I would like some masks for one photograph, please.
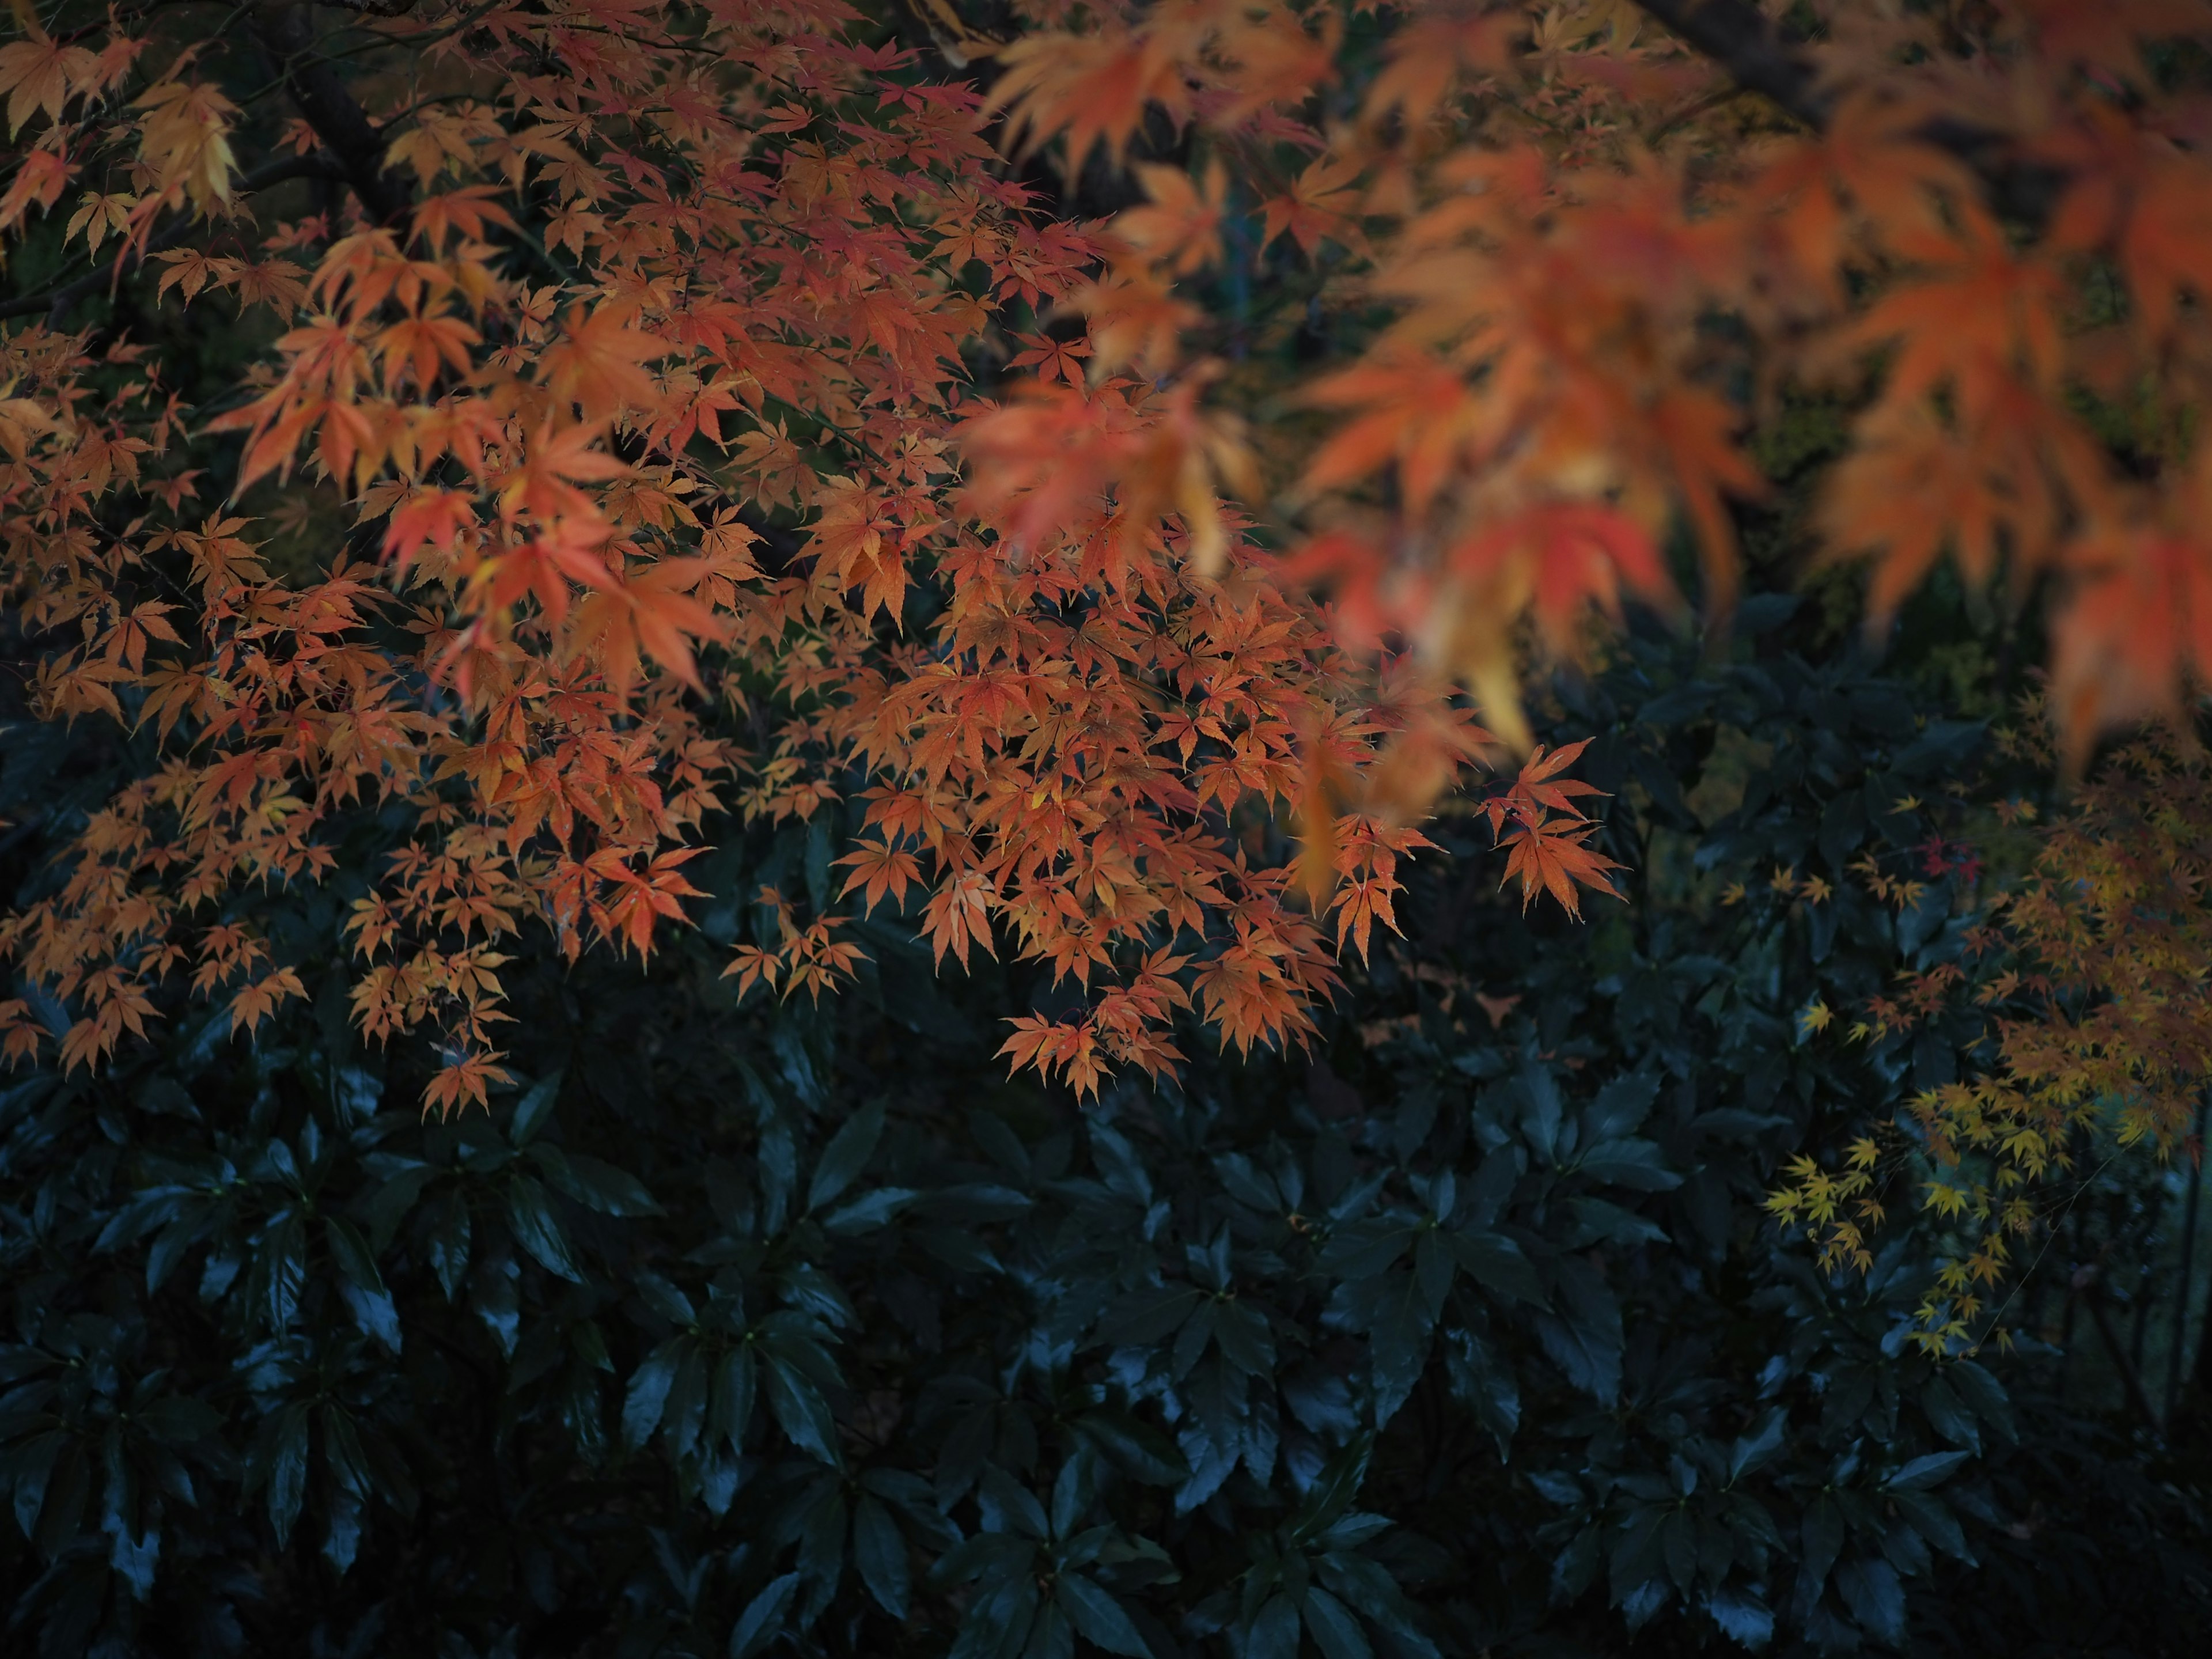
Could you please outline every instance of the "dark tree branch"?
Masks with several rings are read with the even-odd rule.
[[[46,311],[52,325],[58,327],[70,307],[112,276],[118,277],[123,272],[112,265],[94,270],[58,287],[0,304],[0,320]],[[341,176],[330,157],[319,154],[283,158],[240,179],[235,193],[246,196],[295,179],[328,179]],[[124,254],[121,270],[131,270],[187,240],[198,222],[189,211],[174,220],[136,255]]]
[[[1830,111],[1830,99],[1817,88],[1817,73],[1802,52],[1802,42],[1790,38],[1747,0],[1638,0],[1638,6],[1684,42],[1727,71],[1740,88],[1765,95],[1794,118],[1817,130],[1824,128]]]
[[[1785,112],[1817,131],[1824,131],[1833,107],[1833,94],[1820,85],[1817,69],[1806,52],[1808,43],[1782,30],[1747,0],[1635,0],[1639,8],[1694,50],[1725,70],[1740,88],[1765,96]],[[2062,172],[2047,166],[2023,161],[2008,152],[2006,134],[1980,124],[1942,116],[1918,129],[1919,139],[1965,161],[1984,182],[1996,211],[2006,217],[2035,225],[2047,218],[2065,178]]]
[[[2194,1155],[2189,1168],[2189,1183],[2181,1243],[2181,1254],[2166,1384],[2165,1420],[2170,1424],[2176,1420],[2181,1395],[2184,1351],[2188,1331],[2199,1201],[2203,1184],[2202,1164],[2208,1131],[2208,1119],[2212,1119],[2212,1094],[2200,1099],[2196,1127]]]
[[[308,5],[271,3],[256,9],[254,30],[300,112],[336,160],[341,173],[374,222],[383,226],[398,222],[411,204],[411,192],[404,177],[385,167],[386,139],[336,72],[316,55],[317,39]]]

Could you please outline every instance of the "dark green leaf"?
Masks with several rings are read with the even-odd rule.
[[[629,1382],[622,1416],[622,1432],[624,1443],[633,1449],[641,1447],[659,1425],[677,1372],[692,1346],[685,1338],[678,1337],[663,1343],[640,1365]]]
[[[1113,1654],[1130,1656],[1132,1659],[1150,1659],[1151,1650],[1116,1597],[1080,1573],[1062,1574],[1055,1582],[1054,1597],[1077,1633],[1084,1639]]]
[[[1735,1441],[1729,1455],[1729,1480],[1732,1483],[1765,1466],[1781,1450],[1787,1440],[1788,1413],[1778,1406],[1763,1413],[1753,1428]]]
[[[1945,1500],[1917,1490],[1893,1490],[1891,1497],[1900,1515],[1929,1544],[1972,1565],[1973,1559],[1960,1522]]]
[[[1447,1237],[1461,1267],[1484,1288],[1508,1301],[1541,1304],[1545,1299],[1540,1281],[1520,1246],[1513,1239],[1494,1232],[1468,1231],[1450,1233]]]
[[[1352,1613],[1329,1592],[1316,1587],[1308,1589],[1302,1610],[1305,1626],[1326,1659],[1371,1659],[1372,1649]]]
[[[1816,1498],[1805,1511],[1802,1526],[1803,1563],[1802,1571],[1813,1593],[1817,1593],[1840,1552],[1844,1542],[1845,1525],[1843,1511],[1833,1498],[1825,1494]]]
[[[1191,1471],[1172,1440],[1133,1415],[1109,1407],[1086,1413],[1074,1421],[1074,1428],[1099,1444],[1115,1462],[1135,1479],[1152,1485],[1175,1486],[1185,1480]]]
[[[508,1126],[508,1137],[513,1145],[520,1148],[532,1140],[549,1120],[557,1102],[562,1075],[557,1069],[533,1083],[519,1098]]]
[[[733,1451],[739,1449],[751,1416],[757,1366],[750,1347],[741,1346],[724,1352],[716,1367],[707,1419],[707,1431],[710,1437],[726,1439]]]
[[[1856,1558],[1841,1565],[1834,1572],[1838,1590],[1858,1624],[1879,1640],[1894,1646],[1901,1643],[1905,1633],[1905,1605],[1902,1586],[1896,1571],[1887,1561],[1877,1558]]]
[[[297,1401],[284,1406],[276,1423],[266,1465],[266,1511],[280,1547],[286,1543],[300,1516],[305,1499],[310,1449],[310,1407]]]
[[[767,1356],[766,1395],[775,1420],[794,1445],[827,1464],[839,1463],[836,1428],[828,1404],[815,1384],[796,1365],[781,1353],[771,1352]]]
[[[1600,1090],[1583,1116],[1583,1139],[1587,1146],[1632,1134],[1641,1125],[1657,1099],[1660,1079],[1654,1072],[1638,1071],[1619,1075]]]
[[[1759,1598],[1741,1587],[1730,1585],[1713,1590],[1707,1598],[1707,1611],[1725,1634],[1742,1646],[1756,1650],[1764,1647],[1771,1638],[1775,1624],[1773,1613]]]
[[[533,1177],[516,1173],[507,1184],[507,1218],[515,1239],[547,1271],[572,1282],[582,1283],[582,1277],[570,1256],[565,1236],[553,1215],[545,1190]]]
[[[793,1571],[774,1579],[746,1606],[732,1631],[726,1650],[729,1659],[750,1659],[764,1650],[774,1638],[782,1632],[784,1616],[799,1588],[800,1576]]]
[[[817,1162],[809,1188],[805,1208],[811,1213],[834,1200],[860,1175],[872,1155],[883,1130],[885,1109],[884,1102],[877,1099],[855,1112],[829,1142]]]
[[[433,1223],[428,1243],[430,1263],[449,1302],[457,1294],[469,1263],[471,1237],[470,1213],[465,1194],[457,1188],[447,1194]]]
[[[1892,1476],[1887,1483],[1893,1490],[1924,1490],[1939,1485],[1973,1455],[1965,1449],[1921,1455],[1906,1463]]]
[[[889,1510],[873,1497],[864,1494],[856,1502],[853,1516],[853,1550],[856,1568],[871,1595],[893,1618],[905,1618],[910,1585],[906,1543]]]
[[[1966,1404],[2008,1442],[2018,1438],[2007,1393],[1985,1367],[1972,1359],[1961,1359],[1952,1362],[1946,1369],[1947,1376]]]
[[[1980,1449],[1979,1430],[1974,1418],[1948,1381],[1940,1376],[1926,1383],[1920,1392],[1920,1403],[1931,1427],[1945,1439],[1978,1454]]]
[[[350,1224],[341,1218],[331,1217],[325,1221],[325,1237],[333,1258],[344,1279],[345,1302],[365,1333],[377,1338],[391,1352],[401,1352],[401,1335],[396,1306],[384,1283],[368,1243]]]
[[[659,1208],[643,1183],[634,1176],[598,1158],[575,1152],[562,1154],[548,1146],[532,1148],[532,1154],[556,1188],[586,1207],[605,1214],[632,1218],[659,1214]]]
[[[1146,1346],[1159,1342],[1178,1329],[1204,1299],[1204,1293],[1186,1285],[1141,1290],[1117,1302],[1102,1319],[1097,1331],[1101,1340],[1119,1345]]]
[[[1591,1180],[1644,1191],[1668,1191],[1680,1186],[1684,1177],[1680,1173],[1665,1167],[1664,1153],[1656,1143],[1641,1139],[1615,1139],[1591,1146],[1573,1166],[1577,1172]]]
[[[12,1500],[16,1522],[27,1539],[32,1537],[44,1502],[47,1483],[57,1457],[70,1440],[69,1434],[56,1429],[7,1450],[4,1467],[13,1483]]]

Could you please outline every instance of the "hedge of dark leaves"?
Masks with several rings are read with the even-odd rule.
[[[1048,993],[995,968],[944,981],[896,924],[871,924],[866,982],[834,1003],[735,1006],[717,970],[763,881],[828,888],[835,825],[729,837],[695,935],[639,971],[516,960],[520,1089],[447,1123],[418,1116],[423,1056],[362,1051],[347,1026],[339,921],[391,832],[367,817],[329,885],[254,899],[258,923],[319,994],[251,1042],[197,1013],[100,1077],[19,1074],[0,1091],[0,1481],[7,1650],[43,1655],[916,1655],[1041,1659],[1084,1653],[1270,1658],[1711,1652],[2193,1653],[2208,1612],[2198,1510],[2144,1437],[2058,1411],[2036,1352],[1930,1363],[1905,1337],[1943,1241],[1899,1215],[1871,1275],[1832,1281],[1760,1211],[1784,1156],[1827,1154],[1912,1090],[1954,1075],[1970,1019],[1872,1048],[1798,1017],[1815,1003],[1841,1012],[1959,947],[1957,874],[1899,915],[1846,873],[1865,854],[1899,871],[1945,818],[1985,738],[1857,668],[1810,668],[1786,651],[1788,601],[1759,600],[1725,668],[1655,637],[1565,699],[1561,730],[1602,734],[1588,757],[1632,895],[1578,927],[1498,898],[1486,836],[1447,834],[1406,906],[1410,939],[1379,954],[1315,1056],[1196,1063],[1178,1091],[1122,1085],[1091,1109],[1003,1077],[994,1022]],[[4,736],[9,878],[38,883],[44,841],[125,757],[62,732],[16,724]],[[1777,889],[1778,870],[1828,881],[1823,901]]]

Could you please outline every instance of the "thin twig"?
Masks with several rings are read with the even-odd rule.
[[[2113,1326],[2101,1289],[2101,1277],[2094,1267],[2075,1274],[2076,1284],[2121,1380],[2130,1401],[2154,1435],[2164,1438],[2164,1430],[2139,1374]]]

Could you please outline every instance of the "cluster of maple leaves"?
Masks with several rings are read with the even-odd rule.
[[[714,814],[803,819],[834,803],[855,759],[878,779],[846,890],[868,907],[927,888],[920,923],[940,957],[1012,947],[1092,993],[1078,1018],[1019,1021],[1009,1052],[1089,1090],[1111,1063],[1171,1066],[1173,1015],[1193,1001],[1238,1045],[1295,1035],[1335,982],[1334,945],[1392,922],[1393,868],[1419,833],[1327,809],[1333,893],[1250,857],[1231,819],[1290,808],[1322,769],[1357,772],[1385,729],[1425,720],[1470,754],[1468,723],[1421,687],[1382,698],[1294,592],[1182,561],[1160,506],[1092,489],[1061,501],[1044,545],[957,495],[956,441],[988,452],[994,418],[967,390],[963,349],[1067,295],[1097,246],[1082,230],[1034,214],[988,139],[976,93],[930,82],[844,6],[585,4],[364,18],[368,71],[343,85],[378,121],[365,161],[295,57],[271,52],[301,118],[274,136],[277,161],[240,175],[243,116],[183,19],[95,14],[0,48],[17,158],[0,222],[20,234],[67,216],[61,251],[91,276],[33,294],[1,349],[9,600],[45,650],[33,696],[40,714],[151,730],[163,755],[74,838],[64,883],[4,924],[3,944],[66,1027],[21,997],[0,1003],[6,1051],[96,1062],[188,983],[248,1029],[304,987],[237,905],[254,885],[322,878],[343,813],[398,802],[416,828],[353,915],[356,1018],[372,1037],[429,1031],[447,1056],[428,1103],[450,1109],[500,1081],[502,947],[538,921],[572,954],[598,940],[643,955],[698,892],[684,877]],[[275,345],[227,407],[187,409],[129,336],[69,327],[72,302],[143,265],[156,272],[154,301],[271,315]],[[736,951],[738,986],[821,993],[855,965],[844,919],[769,893],[781,938]],[[359,529],[279,569],[270,526],[321,525],[334,503]],[[935,582],[950,600],[927,634],[903,631],[909,585]],[[800,556],[763,570],[758,534],[771,520],[804,527]],[[1121,380],[1082,391],[1140,427],[1147,393]],[[234,478],[189,465],[234,432],[244,445]],[[1033,335],[1027,355],[1072,367],[1081,349]]]
[[[2176,708],[2212,672],[2212,562],[2197,510],[2210,461],[2191,416],[2205,392],[2204,277],[2212,190],[2201,58],[2212,10],[2193,0],[1978,0],[1904,8],[1835,0],[1790,10],[1819,27],[1797,37],[1739,0],[1394,7],[1380,40],[1354,38],[1366,8],[1175,0],[1014,41],[998,91],[1018,133],[1120,154],[1150,112],[1164,112],[1206,159],[1201,169],[1141,169],[1152,200],[1112,227],[1107,274],[1075,295],[1103,356],[1202,383],[1208,322],[1179,280],[1221,261],[1224,216],[1257,204],[1266,240],[1334,253],[1335,298],[1387,310],[1355,362],[1320,371],[1303,396],[1334,417],[1275,489],[1299,534],[1292,568],[1332,582],[1352,639],[1401,636],[1477,693],[1494,729],[1522,737],[1515,686],[1524,625],[1555,655],[1581,646],[1589,614],[1628,592],[1668,602],[1668,538],[1686,527],[1702,551],[1707,605],[1725,610],[1735,564],[1731,507],[1763,493],[1746,441],[1788,392],[1848,398],[1850,445],[1827,482],[1820,517],[1826,557],[1873,561],[1869,608],[1879,625],[1945,556],[1978,585],[2004,574],[2017,601],[2048,579],[2055,589],[2055,710],[2075,755],[2102,730]],[[1208,465],[1231,481],[1248,471],[1218,430],[1144,450],[1152,489]],[[1039,447],[1068,442],[1060,412],[1036,422]]]
[[[697,894],[684,873],[718,814],[808,818],[866,769],[868,835],[843,860],[854,903],[908,901],[939,957],[1011,950],[1086,992],[1079,1016],[1017,1020],[1009,1053],[1088,1091],[1111,1066],[1171,1068],[1183,1008],[1239,1046],[1297,1037],[1391,905],[1419,817],[1471,763],[1529,743],[1517,687],[1530,654],[1574,655],[1626,594],[1673,604],[1668,543],[1680,528],[1702,553],[1708,606],[1726,609],[1734,502],[1759,493],[1744,434],[1768,399],[1825,386],[1856,400],[1821,522],[1832,556],[1872,556],[1878,617],[1948,552],[1971,577],[2055,578],[2057,706],[2076,737],[2174,701],[2212,662],[2212,561],[2195,507],[2209,463],[2192,411],[2212,356],[2197,277],[2212,248],[2204,102],[2168,61],[2212,16],[2187,0],[1820,6],[1821,44],[1797,44],[1747,4],[1292,3],[1018,4],[1010,42],[926,7],[940,51],[917,54],[840,0],[352,7],[343,41],[263,7],[248,52],[209,42],[199,8],[24,10],[0,61],[12,145],[0,233],[58,238],[66,276],[15,299],[0,350],[0,536],[9,605],[42,645],[39,712],[152,729],[162,758],[91,817],[59,888],[0,926],[0,945],[67,1019],[62,1060],[98,1060],[187,981],[250,1026],[301,984],[228,904],[253,884],[324,874],[332,823],[364,801],[404,804],[416,828],[353,917],[364,1030],[435,1032],[448,1055],[430,1103],[479,1100],[499,1077],[502,942],[526,923],[644,954]],[[1318,418],[1310,443],[1259,443],[1235,406],[1206,284],[1234,261],[1297,258],[1326,273],[1326,301],[1374,325],[1293,396]],[[146,267],[159,305],[234,306],[276,337],[225,406],[188,409],[130,334],[73,325],[73,307]],[[1562,754],[1535,756],[1487,808],[1525,890],[1574,902],[1607,878]],[[1092,228],[1039,212],[1004,153],[1052,144],[1069,170],[1157,132],[1140,204]],[[842,918],[767,894],[779,933],[732,960],[742,985],[819,993],[854,966]],[[356,530],[279,568],[270,538],[336,505]],[[39,1053],[53,1023],[23,997],[0,1004],[7,1052]],[[1018,384],[987,403],[967,363],[1003,346]],[[1257,828],[1294,822],[1304,858],[1269,859]],[[795,555],[763,556],[769,525],[797,527]],[[201,465],[223,442],[243,445],[234,477]],[[909,626],[917,584],[944,604]]]
[[[1890,994],[1873,998],[1850,1040],[1908,1036],[1969,1005],[1986,1018],[1988,1051],[1972,1075],[1919,1093],[1896,1122],[1871,1124],[1833,1170],[1803,1154],[1792,1158],[1765,1208],[1785,1226],[1811,1235],[1828,1267],[1869,1269],[1891,1191],[1917,1185],[1921,1206],[1954,1228],[1960,1246],[1925,1286],[1914,1340],[1937,1354],[1973,1347],[2000,1329],[2004,1305],[1991,1299],[2020,1271],[2022,1243],[2041,1237],[2094,1176],[2091,1148],[2148,1148],[2160,1159],[2202,1157],[2203,1081],[2212,1072],[2212,1030],[2202,1013],[2212,973],[2212,915],[2203,902],[2212,870],[2212,768],[2201,747],[2154,729],[2116,746],[2048,826],[2039,826],[2027,866],[1966,913],[1960,955],[1901,970]],[[2019,721],[1999,731],[1999,752],[2046,772],[2058,763],[2039,697],[2028,698]],[[1974,880],[1983,862],[1974,848],[1936,836],[1917,851],[1922,872]],[[1870,857],[1856,872],[1875,897],[1904,913],[1926,896],[1921,881],[1880,874]],[[2025,828],[2038,817],[2032,804],[2014,799],[1996,805],[1997,823]],[[1826,1008],[1800,1019],[1811,1033],[1830,1021]]]

